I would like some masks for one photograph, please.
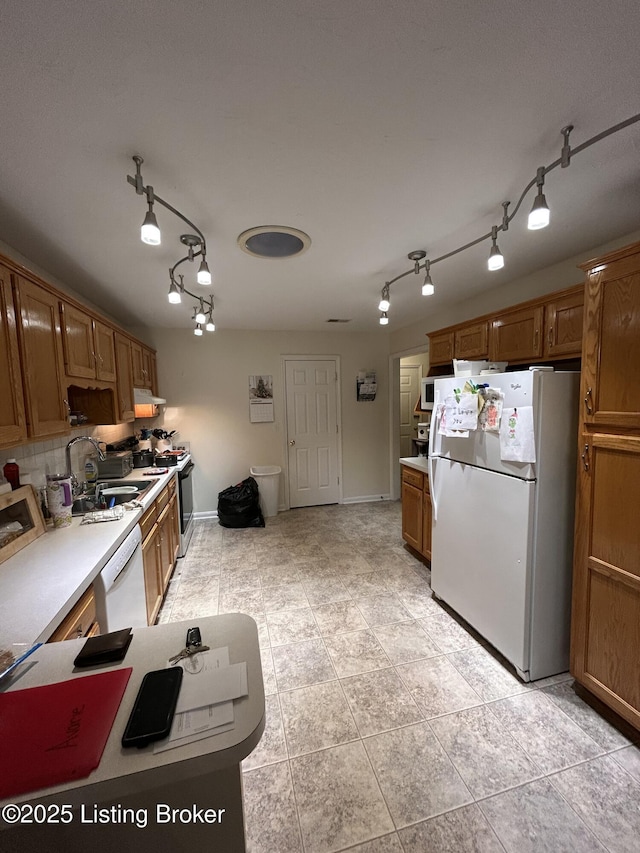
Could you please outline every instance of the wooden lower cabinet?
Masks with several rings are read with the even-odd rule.
[[[431,556],[431,499],[429,489],[429,483],[427,474],[402,465],[402,535],[405,542],[418,552],[430,560]]]
[[[164,591],[162,582],[161,565],[161,533],[160,528],[156,522],[147,537],[143,542],[142,548],[144,571],[145,589],[148,625],[153,625],[156,619],[162,603]]]
[[[96,620],[95,598],[92,585],[85,592],[60,625],[49,638],[48,642],[57,642],[91,636],[95,635],[99,630]]]
[[[162,491],[158,497],[142,516],[140,523],[143,541],[142,545],[148,625],[154,624],[161,606],[172,573],[176,563],[179,549],[179,525],[175,476]]]

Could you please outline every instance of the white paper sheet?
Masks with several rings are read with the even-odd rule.
[[[246,661],[228,666],[212,667],[205,665],[198,674],[184,674],[176,710],[176,713],[182,713],[204,707],[230,701],[248,693]]]
[[[533,406],[524,406],[526,407],[508,408],[503,409],[500,427],[500,456],[503,461],[510,461],[530,463],[535,463],[536,459],[533,420]]]

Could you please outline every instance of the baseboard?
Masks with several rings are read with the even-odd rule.
[[[217,510],[209,510],[211,511],[199,512],[194,513],[194,519],[198,520],[218,519],[218,514]]]
[[[391,500],[390,494],[380,495],[374,494],[376,495],[370,495],[356,496],[347,498],[343,498],[342,503],[345,504],[351,504],[367,502],[378,502]]]

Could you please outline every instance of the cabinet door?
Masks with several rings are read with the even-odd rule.
[[[0,436],[0,446],[9,446],[17,444],[25,440],[27,436],[27,430],[16,322],[16,318],[11,285],[11,274],[7,268],[0,266]]]
[[[455,332],[454,352],[457,359],[484,359],[488,357],[488,321],[479,322],[471,324]]]
[[[581,449],[583,456],[578,479],[578,489],[572,618],[571,670],[575,678],[636,727],[640,727],[640,560],[640,526],[637,521],[640,502],[640,437],[598,433],[584,433]]]
[[[163,596],[167,587],[173,568],[174,563],[173,552],[173,538],[172,533],[170,508],[168,504],[158,518],[158,525],[160,529],[160,570],[161,588]]]
[[[418,552],[422,552],[423,542],[423,493],[422,488],[418,488],[406,482],[402,482],[402,535],[404,540]]]
[[[432,505],[430,493],[426,484],[423,493],[423,539],[421,552],[427,559],[431,560],[432,536]],[[426,476],[425,483],[428,483]]]
[[[96,376],[99,380],[107,382],[116,382],[116,368],[114,338],[114,332],[110,327],[95,320],[93,324],[94,330],[94,339],[96,359]]]
[[[147,387],[144,372],[143,353],[143,349],[142,345],[136,342],[132,342],[131,349],[133,373],[133,381],[134,387],[139,388]]]
[[[429,366],[443,364],[452,362],[454,355],[454,331],[429,335]]]
[[[587,424],[640,429],[640,251],[626,258],[620,259],[589,275],[585,298],[586,319],[582,365],[582,384],[583,416]]]
[[[64,397],[64,364],[58,299],[43,288],[18,275],[15,280],[20,309],[21,351],[29,435],[33,437],[42,437],[69,433],[68,411]]]
[[[152,389],[154,384],[155,362],[155,354],[151,351],[143,347],[142,354],[144,385],[143,387]]]
[[[114,345],[115,349],[117,408],[119,422],[128,422],[134,420],[133,379],[131,345],[131,340],[116,332],[114,336]]]
[[[544,356],[551,358],[561,357],[565,358],[581,356],[582,343],[584,308],[584,293],[582,288],[579,292],[567,295],[550,301],[545,304],[545,331]]]
[[[498,315],[492,322],[490,338],[490,360],[495,361],[522,362],[542,357],[543,306],[540,305]]]
[[[160,528],[156,523],[142,545],[146,601],[148,625],[154,625],[161,605],[163,597],[163,591],[161,577],[161,549]]]
[[[89,315],[62,301],[61,305],[62,327],[62,335],[65,363],[65,371],[68,376],[83,378],[96,378],[96,354],[94,349],[93,320]]]

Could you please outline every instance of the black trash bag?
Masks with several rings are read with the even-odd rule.
[[[218,521],[223,526],[232,528],[253,527],[264,527],[265,523],[259,502],[259,490],[256,480],[252,477],[248,477],[240,483],[225,489],[218,494]]]

